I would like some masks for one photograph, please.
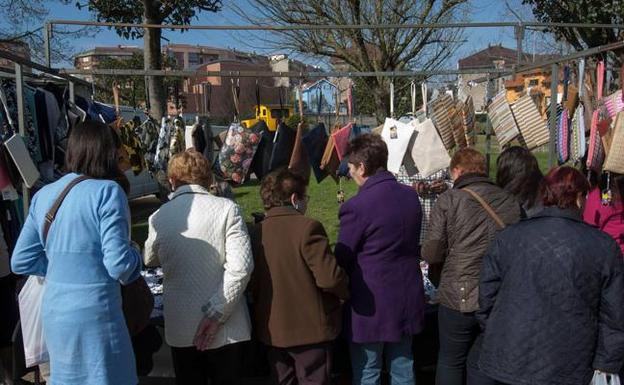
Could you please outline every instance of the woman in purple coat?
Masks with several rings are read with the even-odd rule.
[[[350,278],[351,299],[347,308],[347,330],[351,344],[351,356],[353,371],[353,384],[379,385],[384,353],[390,373],[392,385],[414,384],[413,359],[411,347],[413,336],[423,330],[425,301],[421,271],[419,266],[420,254],[419,238],[422,214],[418,196],[410,187],[400,184],[386,168],[388,153],[387,147],[380,137],[366,134],[351,141],[348,154],[350,175],[360,188],[358,194],[343,205],[339,213],[340,229],[336,253],[339,264],[346,270]]]

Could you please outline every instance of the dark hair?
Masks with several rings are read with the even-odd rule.
[[[94,121],[85,121],[73,127],[69,136],[65,158],[65,168],[67,172],[72,172],[85,175],[97,179],[106,179],[118,182],[127,194],[129,190],[129,182],[119,167],[118,151],[121,146],[121,142],[118,136],[112,128],[100,122]]]
[[[514,146],[503,151],[497,159],[497,168],[496,183],[501,187],[516,197],[520,203],[528,205],[526,208],[531,208],[535,206],[537,202],[540,185],[543,175],[539,167],[537,160],[530,151],[522,147]]]
[[[380,136],[371,134],[363,134],[350,141],[347,152],[348,162],[354,165],[363,164],[365,171],[364,176],[370,176],[375,174],[380,170],[386,170],[388,159],[388,149],[386,144]]]
[[[292,172],[285,167],[282,167],[265,176],[262,181],[260,191],[261,198],[265,209],[267,210],[274,207],[286,206],[291,204],[290,199],[293,193],[300,197],[304,197],[306,192],[306,180],[298,174]]]
[[[450,170],[457,168],[461,170],[465,173],[473,173],[486,174],[486,159],[484,155],[480,152],[474,149],[470,148],[464,148],[457,151],[453,156],[450,163]]]
[[[585,195],[589,190],[589,183],[582,173],[576,169],[568,166],[562,166],[553,169],[545,176],[541,184],[540,191],[544,206],[555,206],[564,209],[568,209],[572,208],[577,209],[577,201],[579,194]]]

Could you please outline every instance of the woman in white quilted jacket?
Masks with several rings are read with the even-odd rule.
[[[173,191],[169,201],[149,218],[149,234],[145,245],[144,260],[147,266],[162,266],[164,274],[164,312],[166,341],[171,346],[177,384],[205,384],[210,383],[223,385],[240,384],[241,349],[238,342],[250,340],[250,321],[244,297],[244,292],[253,268],[253,262],[247,230],[238,205],[230,200],[212,195],[209,191],[212,180],[209,161],[192,149],[174,156],[169,163],[168,175]]]

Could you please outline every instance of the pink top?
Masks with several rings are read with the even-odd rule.
[[[600,229],[608,234],[615,239],[624,253],[624,208],[621,201],[615,201],[618,197],[614,196],[614,202],[606,206],[602,205],[601,198],[601,193],[599,188],[595,188],[590,193],[587,200],[583,216],[584,221],[589,224],[596,226]]]

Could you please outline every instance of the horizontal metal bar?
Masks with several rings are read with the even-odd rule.
[[[552,23],[530,22],[476,22],[454,23],[428,23],[406,24],[377,24],[373,25],[367,24],[341,25],[198,25],[156,24],[126,23],[98,22],[75,20],[64,20],[59,19],[48,21],[52,25],[72,25],[129,28],[144,28],[198,30],[246,30],[283,31],[306,30],[318,30],[389,29],[428,29],[483,28],[518,27],[549,28],[555,27],[568,28],[595,28],[624,29],[624,24],[602,24],[580,23]]]
[[[57,69],[48,67],[16,55],[4,49],[0,49],[0,57],[11,61],[24,67],[31,68],[49,76],[58,78],[57,81],[61,79],[85,86],[89,87],[93,87],[92,83],[66,73],[62,73]],[[113,91],[99,86],[94,87],[104,92],[111,92]],[[26,76],[35,78],[36,74],[25,74]],[[121,97],[124,99],[129,100],[125,97]]]
[[[120,76],[157,76],[186,77],[190,78],[197,77],[256,77],[260,78],[264,77],[277,78],[285,77],[292,78],[349,77],[373,77],[377,76],[394,77],[409,77],[447,75],[492,73],[506,73],[510,70],[504,69],[453,69],[431,70],[397,71],[382,71],[364,72],[354,71],[350,72],[344,71],[312,72],[283,72],[261,71],[201,71],[179,70],[152,70],[130,69],[90,69],[88,70],[67,68],[58,70],[64,74],[97,75]]]

